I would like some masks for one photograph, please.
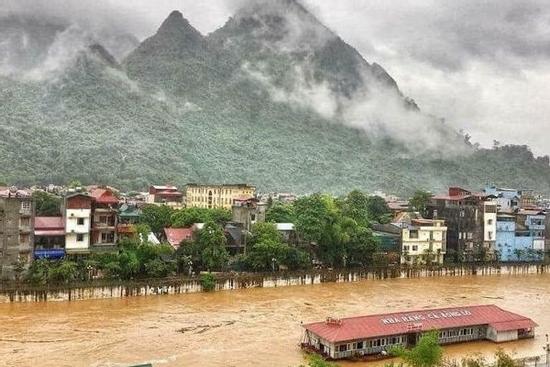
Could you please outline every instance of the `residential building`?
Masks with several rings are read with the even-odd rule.
[[[150,204],[163,205],[167,205],[176,209],[183,208],[185,204],[184,197],[183,193],[179,191],[177,187],[169,185],[163,186],[154,185],[149,187],[149,189],[147,197],[146,202]]]
[[[544,256],[545,242],[546,214],[541,210],[529,209],[520,209],[511,213],[499,213],[497,221],[497,247],[501,261],[523,261],[542,260]]]
[[[194,184],[192,183],[187,185],[186,190],[186,203],[187,207],[214,208],[221,208],[230,209],[237,199],[242,200],[246,200],[255,196],[255,187],[247,184],[234,184],[212,185]]]
[[[135,205],[125,203],[121,205],[118,211],[117,230],[117,239],[120,240],[124,238],[128,238],[136,235],[136,229],[135,224],[139,223],[139,219],[141,214],[141,210]]]
[[[393,223],[387,224],[383,224],[373,223],[372,226],[372,232],[374,237],[377,241],[378,245],[378,250],[386,254],[394,253],[395,254],[401,254],[402,229],[400,225]]]
[[[51,217],[35,217],[34,236],[34,259],[40,259],[44,258],[51,259],[57,259],[65,256],[65,227],[64,218],[61,216],[55,216]]]
[[[493,197],[493,202],[496,202],[498,211],[506,211],[515,209],[519,207],[520,201],[521,196],[520,191],[514,189],[504,188],[498,188],[495,186],[488,186],[484,188],[484,193]]]
[[[91,246],[99,246],[103,247],[108,246],[115,246],[117,239],[117,233],[116,229],[118,216],[118,206],[119,200],[109,188],[95,188],[90,190],[90,195],[92,198],[91,225]]]
[[[235,223],[241,224],[244,230],[250,231],[253,225],[260,222],[265,222],[265,218],[267,206],[265,203],[258,202],[255,198],[251,197],[249,198],[241,199],[239,198],[234,200],[234,202],[231,208],[232,212],[232,222]]]
[[[164,228],[164,232],[167,240],[170,245],[176,250],[178,249],[183,241],[187,241],[193,238],[194,231],[191,227],[189,228]]]
[[[11,188],[0,188],[0,275],[1,279],[13,277],[14,264],[18,262],[30,262],[32,254],[33,232],[34,234],[34,206],[30,192],[13,187]]]
[[[276,228],[277,230],[281,235],[285,243],[296,245],[298,242],[297,234],[293,223],[275,223]]]
[[[446,237],[447,228],[444,220],[436,219],[430,219],[417,218],[411,219],[410,223],[402,224],[401,241],[401,263],[412,264],[443,263],[443,259],[446,252]]]
[[[493,257],[496,244],[496,223],[497,203],[493,201],[496,196],[486,193],[473,193],[458,187],[450,187],[447,195],[437,195],[433,197],[427,207],[428,217],[432,219],[444,219],[447,227],[447,255],[460,256],[469,261],[473,260],[477,253],[483,253],[488,259]]]
[[[64,213],[65,231],[66,235],[65,240],[65,247],[67,255],[80,254],[87,254],[90,250],[91,237],[90,235],[92,219],[92,205],[93,199],[89,194],[82,192],[74,192],[67,195],[64,202]]]

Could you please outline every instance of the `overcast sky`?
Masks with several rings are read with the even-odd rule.
[[[414,98],[423,111],[445,118],[455,129],[463,129],[472,135],[472,140],[490,147],[494,138],[504,143],[529,144],[537,154],[550,154],[550,128],[550,5],[547,0],[401,0],[397,1],[379,0],[303,0],[304,4],[322,21],[361,53],[367,61],[380,63],[397,82],[404,94]],[[42,11],[59,8],[83,18],[100,18],[123,25],[141,39],[152,34],[172,9],[180,10],[189,21],[203,33],[209,33],[224,23],[242,0],[124,0],[0,0],[19,5],[24,4],[35,11],[41,8],[36,5],[42,3]]]

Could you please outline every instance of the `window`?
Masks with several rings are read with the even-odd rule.
[[[488,231],[488,236],[489,240],[492,240],[493,238],[493,232],[492,231]]]
[[[360,341],[362,342],[358,342],[356,348],[357,349],[363,349],[364,345],[364,342]]]
[[[341,352],[345,352],[347,349],[347,344],[342,344],[344,345],[340,345],[338,349],[340,353]]]
[[[84,235],[82,234],[77,234],[77,239],[76,237],[77,242],[83,242],[84,240]]]
[[[416,239],[420,238],[419,237],[418,230],[410,230],[409,234],[409,238]]]
[[[406,252],[410,251],[409,250],[409,246],[408,245],[404,245],[403,247],[403,251]]]
[[[413,245],[412,248],[413,251],[418,251],[418,246],[417,245]]]
[[[29,201],[22,201],[21,204],[21,210],[27,212],[31,210],[31,202]]]
[[[492,219],[488,219],[487,223],[488,225],[492,225],[493,224],[493,220]]]
[[[77,220],[77,224],[80,225],[84,225],[84,218],[78,218]]]

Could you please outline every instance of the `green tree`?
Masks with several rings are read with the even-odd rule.
[[[374,195],[367,198],[367,204],[368,216],[370,220],[380,223],[389,223],[391,220],[391,212],[386,202],[382,197]]]
[[[159,237],[162,233],[164,228],[170,226],[172,214],[174,213],[174,210],[168,206],[164,205],[155,205],[151,204],[143,207],[141,216],[140,217],[140,223],[147,224],[153,233],[154,233]]]
[[[368,199],[370,198],[359,190],[354,190],[347,194],[343,201],[342,210],[342,215],[346,216],[354,220],[360,225],[364,226],[368,226],[371,218],[373,217],[374,213],[371,213],[371,209],[370,206],[375,206],[376,202]]]
[[[226,264],[229,258],[226,248],[226,238],[223,231],[220,226],[213,222],[207,222],[197,235],[196,245],[199,251],[202,265],[209,271],[222,269]]]
[[[46,284],[48,280],[48,277],[50,269],[50,262],[45,259],[37,259],[31,263],[25,277],[26,280],[33,284]]]
[[[200,280],[202,287],[203,291],[208,292],[215,290],[216,283],[216,279],[215,275],[209,272],[209,273],[202,274]]]
[[[63,283],[67,283],[76,280],[78,276],[78,270],[77,263],[72,261],[66,260],[55,261],[55,263],[49,267],[48,276],[48,281],[52,282]]]
[[[148,260],[148,261],[144,263],[145,273],[148,277],[155,278],[159,278],[166,277],[176,271],[175,270],[176,264],[171,262],[166,262],[159,258]]]
[[[307,357],[307,365],[300,365],[300,367],[339,367],[339,365],[338,364],[326,361],[321,357],[317,355],[311,355]]]
[[[276,228],[275,224],[268,222],[261,222],[253,225],[251,232],[251,244],[254,244],[266,241],[281,242],[283,238]]]
[[[295,215],[293,207],[291,204],[275,203],[270,206],[266,212],[266,222],[283,223],[294,223],[295,219]]]
[[[413,210],[414,210],[418,212],[424,217],[426,217],[428,213],[427,212],[427,206],[431,199],[433,195],[427,191],[419,190],[414,193],[414,194],[412,198],[411,198],[409,202]]]
[[[405,364],[411,367],[433,367],[438,366],[441,364],[443,356],[443,350],[438,341],[438,331],[430,331],[430,332],[423,334],[415,347],[409,350],[406,349],[401,346],[394,348],[390,351],[392,355],[398,356],[404,360]]]
[[[82,187],[82,182],[76,179],[72,179],[72,181],[71,179],[67,185],[68,187],[73,189],[76,188]]]
[[[37,216],[56,216],[61,215],[61,198],[43,191],[35,191],[32,195],[33,199],[35,203],[36,213]]]
[[[254,244],[248,253],[246,259],[247,263],[252,270],[259,271],[275,270],[275,267],[281,264],[286,258],[286,254],[288,250],[288,245],[284,245],[275,241],[267,240]]]
[[[373,256],[378,250],[378,244],[372,234],[372,231],[368,228],[359,226],[355,226],[351,229],[349,241],[346,245],[347,263],[351,266],[365,266],[373,262]]]
[[[177,211],[172,215],[171,220],[172,227],[180,228],[184,227],[188,227],[196,223],[203,223],[211,221],[220,225],[224,225],[231,220],[231,213],[229,210],[221,208],[212,208],[214,209],[190,207],[192,208],[185,208]]]

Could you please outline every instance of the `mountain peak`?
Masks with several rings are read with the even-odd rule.
[[[183,17],[183,15],[180,11],[174,10],[170,14],[164,21],[161,25],[157,32],[157,35],[162,35],[179,37],[183,37],[187,41],[197,42],[203,39],[203,37],[201,33],[191,25],[187,19]]]

